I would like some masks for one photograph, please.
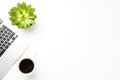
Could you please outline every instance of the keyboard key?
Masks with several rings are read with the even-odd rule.
[[[2,39],[1,43],[5,42],[3,41]]]
[[[2,44],[2,47],[6,46],[4,45],[6,44]]]
[[[16,33],[13,32],[10,36],[9,38],[11,39],[14,35]]]
[[[2,54],[7,50],[3,49],[0,53],[0,58],[2,55]]]
[[[7,38],[8,36],[9,35],[4,36]]]
[[[6,49],[10,46],[6,45],[8,46],[5,46],[5,50]]]
[[[7,41],[11,40],[9,39],[8,37]]]
[[[5,41],[5,45],[6,44],[9,42]]]
[[[11,45],[11,43],[8,43],[8,45]]]
[[[2,48],[4,47],[0,47],[0,50],[4,49]]]

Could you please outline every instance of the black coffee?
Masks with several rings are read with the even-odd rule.
[[[32,71],[34,68],[34,64],[32,60],[28,59],[24,59],[20,62],[19,67],[20,71],[24,73],[28,73],[32,72]]]

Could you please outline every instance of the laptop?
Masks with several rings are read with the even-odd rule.
[[[20,36],[14,32],[14,31],[4,24],[2,19],[0,19],[0,80],[4,77],[11,68],[20,57],[22,56],[25,51],[29,46],[29,45],[28,41],[24,39]]]

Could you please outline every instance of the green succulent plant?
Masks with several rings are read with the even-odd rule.
[[[32,8],[31,5],[26,5],[26,3],[24,2],[20,3],[22,4],[18,3],[17,2],[17,7],[15,7],[11,8],[9,12],[8,12],[10,16],[10,18],[9,18],[11,21],[12,25],[17,25],[18,28],[27,29],[28,28],[33,24],[35,24],[35,20],[37,16],[36,15],[35,13],[34,15],[35,9],[36,8]]]

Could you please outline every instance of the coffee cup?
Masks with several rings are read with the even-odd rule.
[[[33,73],[34,71],[35,65],[32,59],[28,58],[25,58],[21,60],[18,67],[19,67],[19,71],[23,74],[25,75],[29,75]]]

